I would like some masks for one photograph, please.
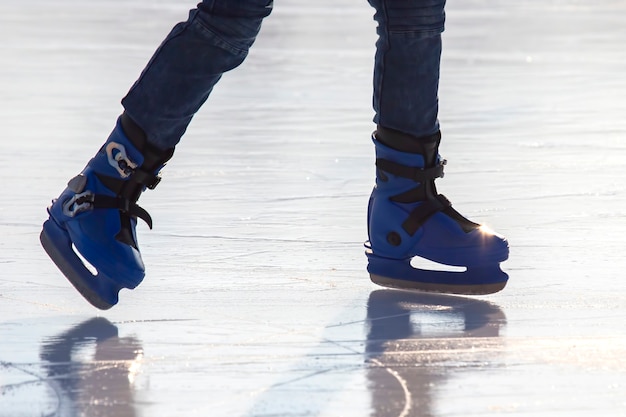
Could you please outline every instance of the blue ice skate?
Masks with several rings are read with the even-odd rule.
[[[42,246],[61,271],[86,300],[99,309],[109,309],[118,302],[118,293],[123,288],[133,289],[144,279],[145,269],[138,247],[135,230],[137,218],[141,218],[152,228],[152,221],[148,213],[136,204],[141,193],[147,188],[153,189],[160,181],[158,173],[165,163],[173,154],[173,149],[162,151],[147,144],[145,140],[135,144],[127,137],[119,121],[106,142],[81,173],[70,180],[67,187],[48,209],[49,219],[44,222],[40,238]],[[95,275],[88,269],[76,252],[96,270]]]
[[[456,294],[487,294],[499,291],[505,287],[509,276],[500,269],[499,263],[507,259],[509,252],[507,240],[482,226],[470,221],[453,209],[448,199],[436,191],[434,180],[443,176],[445,161],[438,156],[438,148],[441,135],[438,133],[421,141],[421,153],[401,152],[384,145],[373,135],[376,152],[376,162],[377,170],[376,185],[371,195],[368,210],[368,223],[369,241],[365,243],[370,277],[374,283],[387,287]],[[410,261],[417,256],[445,265],[466,267],[462,272],[424,270],[413,267]]]

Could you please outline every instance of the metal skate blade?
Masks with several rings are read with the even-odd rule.
[[[453,277],[455,282],[459,279],[459,275],[467,275],[469,271],[463,272],[433,271],[415,269],[410,279],[404,279],[392,278],[376,274],[370,274],[370,278],[372,282],[383,287],[432,293],[464,295],[483,295],[492,294],[500,291],[506,286],[507,280],[498,282],[485,284],[471,284],[445,283]],[[507,273],[500,272],[504,275]],[[436,280],[441,282],[433,282]]]
[[[402,260],[378,257],[369,250],[365,250],[368,258],[368,270],[372,282],[385,287],[426,292],[466,295],[482,295],[495,293],[503,289],[508,281],[508,275],[501,270],[499,263],[475,266],[455,267],[451,270],[443,270],[423,269],[415,266],[424,264],[425,260],[406,259]],[[450,269],[450,267],[436,264],[439,269]]]

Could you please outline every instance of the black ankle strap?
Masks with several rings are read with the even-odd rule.
[[[376,167],[390,174],[404,178],[413,180],[421,183],[444,177],[444,167],[446,164],[446,160],[441,160],[439,164],[430,168],[419,168],[402,165],[379,157],[376,161]]]
[[[442,160],[435,166],[428,168],[420,168],[407,166],[380,158],[376,160],[376,167],[389,174],[418,182],[417,186],[397,195],[390,197],[392,201],[399,203],[420,203],[409,215],[402,224],[402,228],[412,237],[422,225],[431,217],[438,212],[442,212],[455,221],[465,232],[469,232],[479,227],[479,225],[467,219],[452,208],[450,201],[443,194],[437,194],[434,184],[434,180],[444,176],[444,168],[446,161]]]
[[[438,131],[431,135],[418,137],[393,129],[378,125],[375,134],[376,139],[385,145],[393,149],[403,152],[418,154],[422,154],[428,161],[430,156],[435,157],[441,138],[441,132]]]

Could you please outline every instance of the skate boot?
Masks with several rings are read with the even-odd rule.
[[[446,162],[439,157],[438,148],[441,136],[439,132],[427,138],[412,142],[412,152],[402,152],[380,143],[376,131],[372,138],[375,145],[377,173],[376,184],[370,198],[368,210],[368,227],[369,241],[365,243],[368,260],[368,271],[373,282],[382,286],[433,292],[460,294],[486,294],[500,291],[506,284],[508,277],[500,268],[499,263],[507,259],[509,251],[506,239],[467,219],[453,209],[448,199],[436,191],[434,180],[443,176],[443,169]],[[465,271],[431,271],[412,267],[411,260],[417,256],[445,265],[465,267]]]
[[[86,300],[99,309],[107,309],[118,303],[118,294],[121,288],[133,289],[143,280],[145,268],[138,247],[135,229],[138,218],[142,218],[152,229],[152,221],[149,214],[135,203],[146,188],[154,189],[160,180],[158,173],[165,163],[173,155],[174,149],[162,151],[150,145],[142,138],[131,141],[123,131],[120,119],[107,141],[80,174],[70,180],[67,187],[48,209],[49,219],[44,223],[40,238],[42,246],[61,271]],[[94,275],[83,262],[81,257],[97,271]]]

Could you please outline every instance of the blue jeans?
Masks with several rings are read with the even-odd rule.
[[[272,0],[205,0],[192,10],[187,21],[177,24],[159,47],[136,82],[122,101],[126,113],[145,133],[151,143],[162,149],[174,147],[180,140],[192,118],[209,96],[214,86],[225,72],[235,68],[243,62],[259,31],[263,20],[272,11]],[[368,0],[376,11],[374,17],[378,24],[373,84],[373,102],[376,124],[419,137],[435,133],[439,128],[437,119],[439,67],[441,51],[441,33],[444,27],[444,12],[445,0]]]

